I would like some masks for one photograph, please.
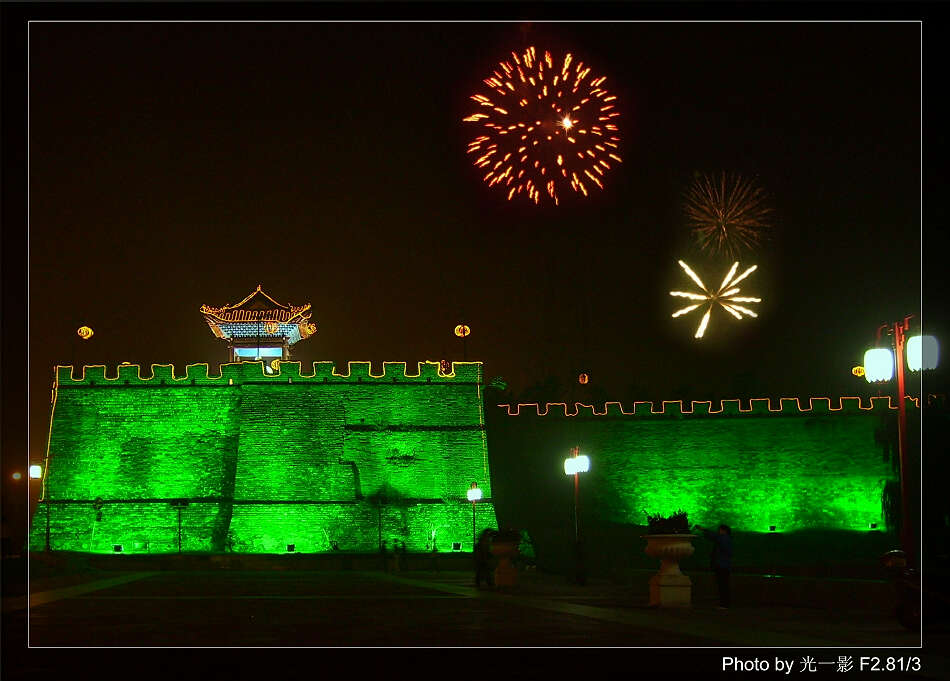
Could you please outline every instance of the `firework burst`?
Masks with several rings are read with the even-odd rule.
[[[605,76],[592,77],[591,68],[568,53],[564,58],[555,60],[547,50],[540,58],[534,46],[520,54],[512,52],[509,60],[502,61],[484,83],[489,90],[470,96],[479,107],[462,121],[479,125],[479,133],[468,145],[467,153],[474,155],[474,165],[486,172],[483,179],[490,186],[496,186],[506,193],[508,200],[520,195],[539,205],[543,195],[557,206],[561,193],[569,189],[586,197],[594,185],[603,190],[604,175],[616,163],[620,163],[616,100],[604,87]]]
[[[741,320],[743,314],[753,317],[757,317],[756,313],[737,303],[759,303],[762,299],[753,297],[737,296],[741,289],[735,285],[757,269],[756,264],[747,269],[739,276],[735,276],[739,266],[739,262],[735,262],[723,280],[719,288],[714,291],[708,288],[688,265],[680,259],[679,264],[690,278],[698,285],[702,293],[675,291],[670,292],[671,296],[682,297],[699,302],[680,309],[672,314],[673,319],[705,306],[706,310],[695,333],[695,338],[702,338],[707,327],[713,307],[717,304],[736,318]]]
[[[715,176],[703,174],[697,176],[685,196],[685,212],[687,223],[702,248],[735,256],[743,249],[751,249],[758,244],[764,231],[770,228],[772,209],[768,204],[766,192],[752,181],[734,173],[723,172]]]

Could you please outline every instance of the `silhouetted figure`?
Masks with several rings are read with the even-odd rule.
[[[586,554],[584,539],[579,537],[575,545],[575,582],[579,585],[586,585],[587,581]]]
[[[388,555],[390,570],[392,572],[397,572],[400,570],[399,557],[399,541],[393,538],[392,543],[392,552]]]
[[[400,541],[399,550],[399,569],[402,571],[408,571],[408,565],[406,545],[404,541]]]
[[[711,566],[715,574],[719,596],[719,608],[728,609],[731,605],[731,564],[732,550],[731,529],[726,524],[721,524],[716,533],[696,525],[694,529],[699,529],[707,539],[713,542],[713,548],[710,558]]]
[[[475,583],[476,587],[480,587],[483,580],[487,586],[493,586],[494,582],[491,547],[492,531],[486,528],[480,535],[474,551],[475,569]]]

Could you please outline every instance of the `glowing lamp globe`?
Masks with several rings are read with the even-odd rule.
[[[852,373],[854,376],[861,377],[865,376],[865,370],[863,366],[856,366],[852,368]]]
[[[475,487],[467,490],[467,497],[469,501],[474,502],[480,500],[482,497],[482,489]]]
[[[87,340],[93,336],[94,332],[90,327],[86,326],[81,326],[77,331],[77,335],[84,340]]]
[[[17,472],[16,472],[12,474],[12,478],[15,480],[20,480],[22,476],[21,473]]]
[[[469,326],[462,324],[455,326],[454,332],[457,337],[463,338],[468,336],[472,332]]]
[[[882,348],[876,348],[867,351],[864,356],[865,377],[868,382],[887,381],[892,379],[894,372],[894,361],[893,356],[890,350]]]
[[[588,384],[589,380],[589,375],[586,373],[581,373],[578,378],[578,380],[579,384],[584,385]]]
[[[42,474],[40,465],[31,465],[29,469],[29,475],[31,479],[37,479],[41,478]]]
[[[932,370],[936,368],[938,363],[938,343],[934,336],[927,335],[910,337],[906,344],[908,366],[911,371]]]
[[[589,458],[585,455],[580,455],[578,456],[565,459],[564,466],[565,474],[568,475],[576,475],[575,474],[589,471],[590,463]]]

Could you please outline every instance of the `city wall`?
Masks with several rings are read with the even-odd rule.
[[[886,485],[897,478],[889,452],[897,407],[887,398],[857,399],[794,399],[682,403],[609,403],[596,409],[589,405],[492,404],[488,412],[488,433],[499,518],[517,517],[538,539],[542,553],[559,554],[561,563],[568,563],[573,542],[574,478],[564,474],[563,462],[574,445],[591,459],[590,471],[579,476],[580,533],[600,556],[613,552],[643,563],[641,537],[649,514],[668,515],[679,510],[687,511],[690,522],[713,528],[724,522],[748,537],[739,543],[739,554],[755,544],[758,553],[793,542],[791,535],[839,533],[880,536],[855,540],[878,546],[888,529],[881,502]],[[918,426],[919,409],[915,399],[907,399],[910,430]],[[790,539],[772,542],[767,538],[780,535]],[[822,552],[831,556],[835,547],[825,547]]]
[[[296,552],[377,551],[380,540],[404,542],[408,551],[471,549],[472,509],[465,492],[476,480],[485,497],[476,507],[478,525],[496,526],[488,467],[480,363],[454,363],[451,374],[440,374],[438,363],[424,362],[411,374],[403,363],[385,363],[382,374],[372,375],[370,363],[352,362],[341,372],[332,363],[316,362],[308,373],[296,362],[283,362],[275,375],[266,375],[260,363],[226,364],[213,376],[206,364],[189,365],[181,376],[169,365],[153,365],[148,376],[136,365],[121,365],[109,376],[103,366],[57,368],[44,487],[48,501],[40,502],[31,528],[31,549],[42,550],[46,545],[48,508],[50,546],[55,550],[144,553],[178,552],[180,511],[172,504],[181,499],[181,549],[187,551],[286,552],[291,544]]]

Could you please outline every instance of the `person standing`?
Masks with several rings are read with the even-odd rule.
[[[492,531],[486,528],[481,534],[475,548],[475,587],[480,588],[483,580],[487,586],[493,586],[492,562],[491,545]]]
[[[728,525],[720,524],[716,533],[697,525],[693,528],[700,530],[706,538],[713,542],[713,548],[710,559],[711,566],[715,574],[719,597],[719,609],[727,609],[731,607],[731,564],[732,550],[731,529]]]

